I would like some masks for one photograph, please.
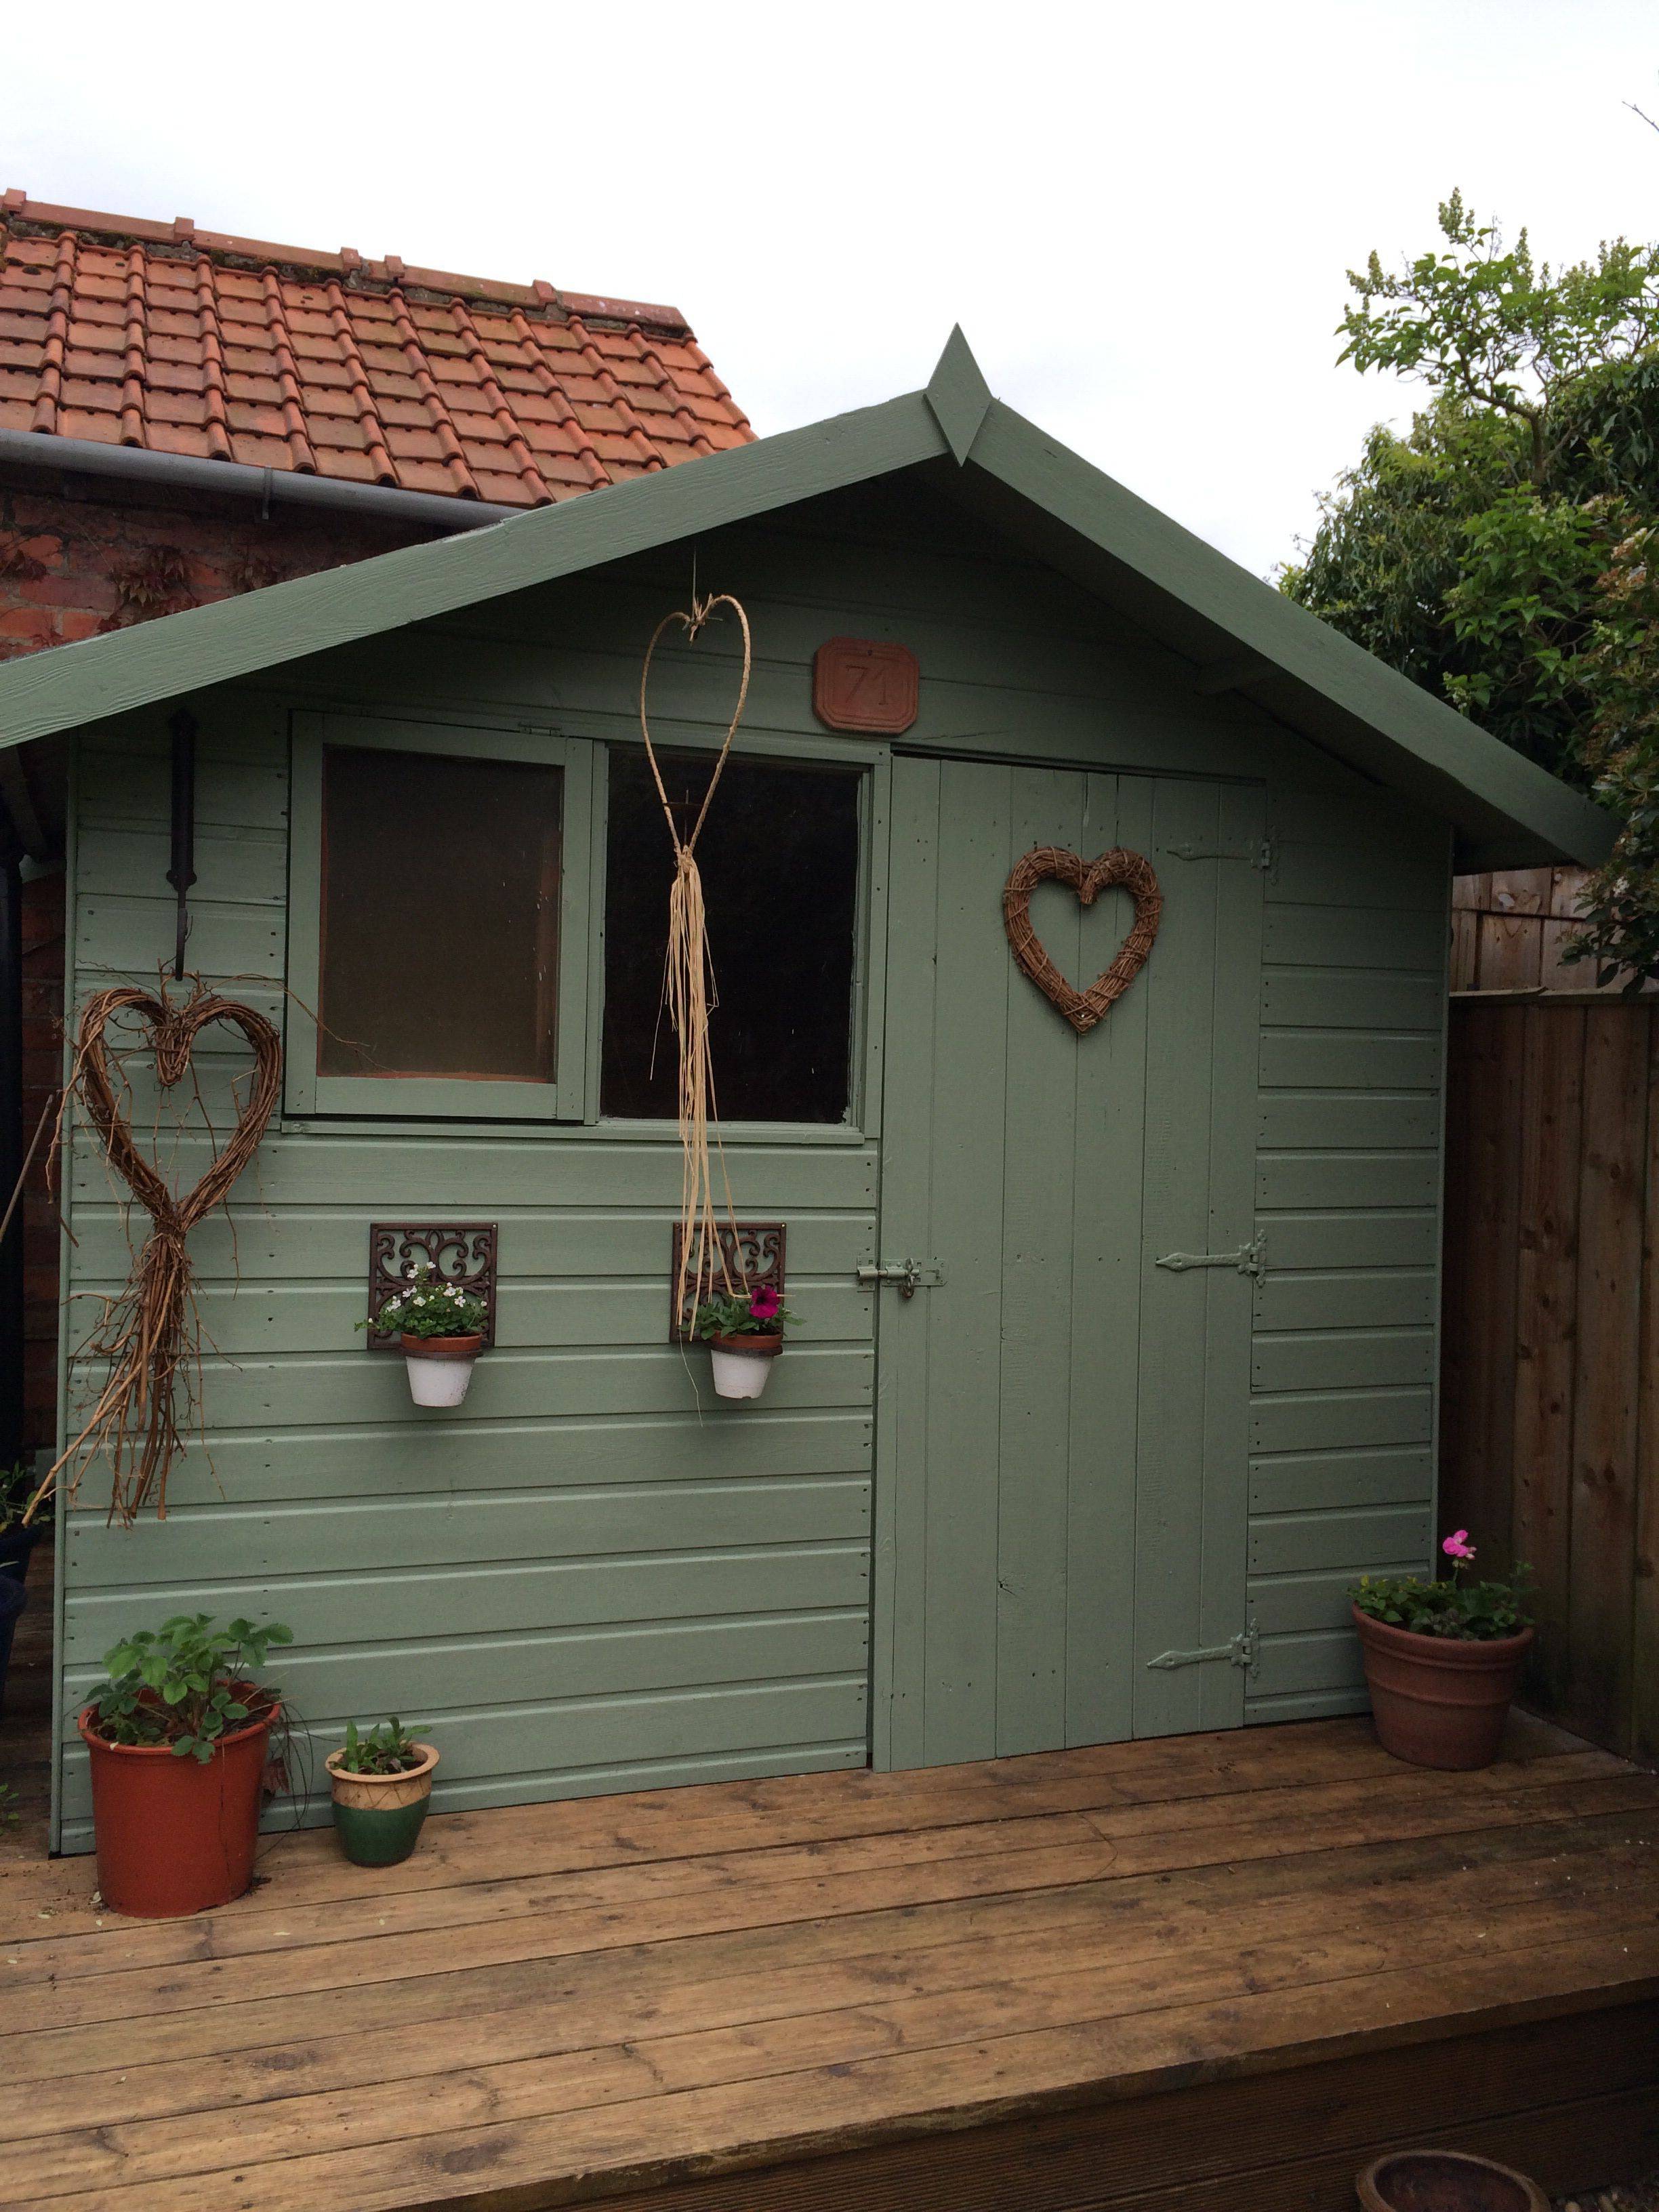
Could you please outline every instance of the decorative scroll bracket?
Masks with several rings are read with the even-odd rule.
[[[377,1316],[388,1297],[406,1286],[412,1270],[424,1261],[442,1282],[476,1295],[485,1303],[486,1316],[483,1334],[486,1349],[495,1342],[497,1254],[497,1225],[492,1223],[391,1224],[376,1223],[370,1226],[368,1312]],[[366,1347],[372,1352],[398,1350],[395,1338],[366,1331]]]
[[[716,1223],[720,1255],[731,1280],[752,1292],[763,1286],[775,1289],[781,1301],[785,1293],[786,1224],[780,1222],[733,1222],[727,1220]],[[684,1224],[674,1224],[671,1260],[669,1342],[691,1341],[694,1308],[717,1290],[724,1292],[724,1280],[717,1266],[711,1266],[701,1285],[687,1285],[686,1310],[675,1311],[675,1291],[680,1279]]]

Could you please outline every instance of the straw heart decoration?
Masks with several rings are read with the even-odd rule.
[[[1033,848],[1017,863],[1006,884],[1003,897],[1006,929],[1017,963],[1081,1036],[1098,1024],[1133,981],[1152,951],[1160,921],[1162,897],[1154,870],[1146,857],[1126,848],[1112,848],[1088,864],[1072,850],[1049,846]],[[1030,916],[1030,895],[1037,884],[1051,879],[1071,887],[1083,907],[1091,906],[1103,890],[1120,886],[1130,894],[1134,908],[1133,924],[1113,962],[1085,992],[1076,989],[1055,966],[1032,927]]]
[[[109,1361],[109,1375],[85,1426],[53,1466],[27,1510],[32,1514],[66,1466],[75,1465],[74,1483],[88,1461],[101,1450],[112,1472],[110,1516],[129,1526],[151,1497],[164,1518],[167,1472],[182,1445],[181,1422],[200,1401],[200,1339],[187,1242],[190,1232],[228,1193],[257,1148],[277,1103],[283,1058],[277,1033],[265,1017],[191,980],[191,995],[181,1002],[131,986],[96,993],[84,1006],[52,1156],[58,1159],[69,1099],[76,1096],[113,1169],[151,1218],[152,1231],[135,1258],[127,1286],[108,1305],[82,1354]],[[137,1017],[162,1089],[170,1092],[191,1073],[193,1049],[204,1028],[222,1023],[240,1030],[254,1053],[252,1084],[229,1136],[193,1189],[179,1196],[137,1146],[125,1106],[129,1090],[109,1048],[108,1026],[123,1016]]]
[[[678,1121],[683,1152],[682,1231],[673,1312],[685,1313],[689,1289],[698,1301],[712,1285],[716,1265],[728,1295],[735,1292],[715,1218],[709,1148],[709,1124],[718,1120],[709,1042],[709,1013],[717,999],[707,933],[704,895],[695,851],[744,711],[751,674],[752,652],[749,620],[740,601],[728,593],[698,599],[694,587],[690,611],[678,610],[659,621],[647,646],[640,678],[639,710],[642,738],[672,842],[675,871],[671,888],[663,998],[676,1036],[678,1057]],[[690,836],[681,838],[647,726],[647,692],[653,657],[664,634],[678,625],[691,645],[721,606],[732,610],[742,634],[743,660],[737,701]],[[732,1202],[727,1188],[725,1210],[730,1220]]]

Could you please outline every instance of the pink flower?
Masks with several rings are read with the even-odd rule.
[[[1472,1560],[1476,1555],[1474,1547],[1470,1547],[1467,1541],[1468,1532],[1466,1528],[1457,1530],[1443,1540],[1443,1552],[1449,1556],[1462,1561]]]
[[[756,1320],[769,1321],[777,1317],[781,1302],[777,1290],[772,1285],[762,1285],[752,1293],[749,1309],[750,1316]]]

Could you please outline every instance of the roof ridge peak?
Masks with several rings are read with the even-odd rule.
[[[225,265],[275,266],[323,279],[331,276],[349,290],[383,295],[396,289],[445,300],[459,295],[475,301],[499,301],[563,324],[574,313],[621,327],[634,320],[660,332],[690,337],[690,325],[673,306],[568,293],[538,278],[524,284],[407,264],[393,253],[375,260],[347,246],[333,252],[206,230],[185,216],[167,222],[33,200],[19,187],[0,194],[0,228],[23,235],[48,235],[68,230],[115,246],[143,246],[166,258],[188,262],[200,254]]]

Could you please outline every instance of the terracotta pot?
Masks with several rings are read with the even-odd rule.
[[[1536,2185],[1509,2167],[1473,2154],[1448,2150],[1425,2149],[1392,2153],[1375,2161],[1357,2179],[1357,2196],[1365,2212],[1549,2212],[1548,2199]]]
[[[96,1732],[94,1707],[82,1709],[76,1725],[90,1756],[99,1888],[106,1909],[126,1916],[162,1917],[187,1916],[228,1902],[245,1893],[252,1883],[264,1773],[274,1708],[267,1700],[264,1711],[218,1740],[209,1761],[176,1754],[167,1747],[112,1745]],[[238,1685],[244,1695],[264,1696],[249,1685]]]
[[[358,1774],[343,1770],[337,1763],[344,1758],[343,1747],[329,1754],[325,1763],[331,1778],[336,1830],[347,1856],[359,1865],[384,1866],[400,1863],[411,1854],[429,1808],[433,1772],[440,1759],[435,1747],[417,1742],[411,1747],[422,1755],[421,1765],[388,1775]]]
[[[1530,1626],[1514,1636],[1495,1640],[1457,1639],[1424,1635],[1374,1620],[1354,1607],[1352,1611],[1360,1638],[1377,1740],[1391,1754],[1414,1765],[1447,1771],[1468,1771],[1490,1765],[1496,1758],[1522,1661],[1535,1635]]]
[[[483,1347],[482,1334],[440,1338],[421,1338],[404,1334],[400,1338],[412,1400],[417,1405],[450,1408],[461,1403],[467,1395],[474,1363]]]
[[[708,1339],[713,1380],[716,1394],[728,1399],[757,1399],[762,1395],[771,1373],[771,1363],[784,1349],[781,1334],[750,1334],[720,1335]]]

